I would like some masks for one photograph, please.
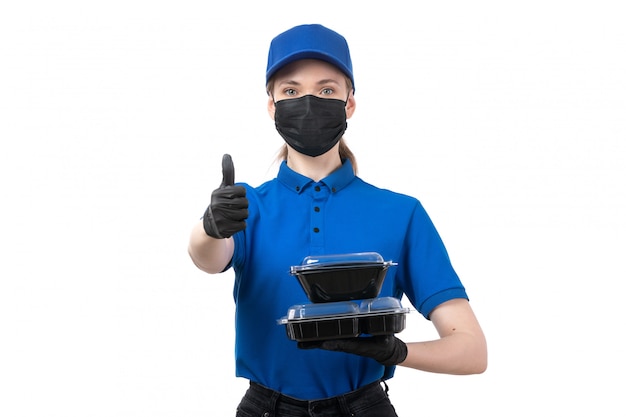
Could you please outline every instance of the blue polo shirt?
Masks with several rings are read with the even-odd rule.
[[[454,298],[467,298],[465,290],[451,264],[442,240],[418,199],[370,185],[355,175],[350,161],[345,161],[341,168],[317,183],[293,171],[283,161],[276,178],[254,188],[246,184],[249,212],[246,229],[234,235],[235,247],[232,263],[235,273],[234,298],[236,305],[236,338],[235,351],[237,376],[246,378],[292,397],[309,400],[331,397],[355,390],[378,379],[393,376],[393,368],[387,369],[372,359],[351,354],[314,349],[306,350],[299,349],[296,342],[288,338],[284,326],[276,323],[293,305],[310,303],[296,278],[290,274],[290,265],[300,265],[305,256],[365,252],[379,252],[384,259],[399,264],[389,268],[380,295],[401,298],[404,293],[416,309],[427,318],[432,310],[441,303]]]

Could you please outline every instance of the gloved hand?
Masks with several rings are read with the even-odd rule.
[[[203,224],[205,232],[209,236],[220,239],[230,237],[237,232],[245,229],[246,225],[245,220],[248,216],[248,201],[246,197],[246,189],[242,186],[234,186],[234,166],[230,154],[224,154],[222,162],[223,179],[219,188],[214,191],[211,196],[211,202],[205,212],[203,219]]]
[[[402,341],[393,335],[380,335],[369,337],[358,337],[346,339],[341,339],[321,341],[302,342],[298,342],[298,347],[304,349],[320,348],[331,351],[338,351],[355,354],[372,358],[382,364],[387,366],[396,365],[402,362],[406,359],[408,351],[406,344]]]

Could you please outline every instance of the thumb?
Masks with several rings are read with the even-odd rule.
[[[228,154],[224,154],[222,161],[222,167],[223,179],[220,188],[234,185],[234,165],[231,156]]]

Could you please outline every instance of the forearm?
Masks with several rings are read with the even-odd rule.
[[[465,333],[456,333],[437,340],[423,342],[407,343],[408,352],[407,358],[399,365],[428,372],[461,375],[478,374],[484,372],[487,366],[487,351],[484,337],[481,333],[477,335]]]
[[[487,366],[487,345],[485,336],[478,322],[468,301],[464,299],[454,299],[443,303],[431,312],[430,318],[440,336],[437,340],[407,344],[408,350],[407,359],[400,365],[429,372],[462,375],[483,373]]]
[[[191,232],[188,249],[189,255],[196,266],[203,271],[212,274],[222,272],[233,256],[234,243],[232,238],[220,239],[216,239],[208,236],[204,229],[202,221],[199,221],[194,227]]]

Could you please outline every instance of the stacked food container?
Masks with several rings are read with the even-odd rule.
[[[301,265],[291,267],[290,274],[296,276],[311,303],[290,306],[286,316],[279,319],[278,324],[285,325],[288,338],[297,341],[312,341],[356,337],[362,334],[379,335],[399,333],[405,328],[407,308],[403,308],[399,299],[392,297],[378,297],[388,268],[397,265],[391,261],[384,261],[381,255],[375,252],[367,252],[336,255],[309,256],[304,259]]]

